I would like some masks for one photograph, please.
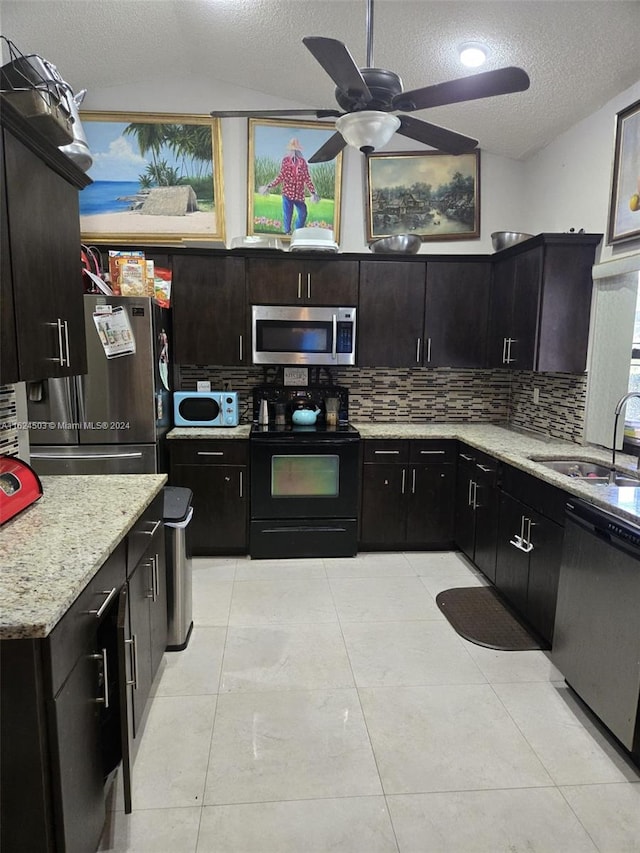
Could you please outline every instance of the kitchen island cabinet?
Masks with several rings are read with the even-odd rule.
[[[126,721],[126,712],[119,703],[117,685],[123,682],[117,664],[115,623],[119,591],[125,588],[129,530],[146,521],[148,512],[161,518],[163,475],[113,475],[102,477],[42,477],[44,497],[7,524],[0,544],[2,616],[0,627],[0,655],[3,675],[0,692],[0,735],[3,747],[0,757],[2,812],[0,844],[3,850],[84,853],[97,847],[105,816],[105,780],[120,761],[122,726]]]
[[[494,262],[488,345],[488,366],[544,372],[581,373],[585,371],[592,290],[592,269],[596,247],[603,236],[598,234],[541,234],[520,244],[497,253]]]
[[[374,441],[364,441],[360,533],[360,548],[365,549],[394,549],[428,547],[449,547],[453,539],[453,505],[455,482],[455,446],[453,442],[419,441]]]
[[[305,258],[296,252],[285,258],[251,258],[247,260],[247,288],[249,304],[272,304],[295,305],[301,304],[342,307],[349,307],[358,305],[358,262],[354,260],[344,260],[339,258],[317,259]]]
[[[250,350],[248,346],[244,280],[245,270],[243,258],[218,256],[177,255],[172,255],[172,305],[175,361],[181,364],[211,364],[227,366],[242,366],[250,363]]]
[[[80,262],[80,231],[78,190],[91,182],[84,172],[40,134],[8,103],[3,100],[0,112],[1,262],[0,295],[1,311],[0,364],[0,384],[82,374],[87,370],[82,277]]]
[[[249,473],[249,445],[247,440],[213,440],[172,440],[168,442],[170,457],[170,485],[190,488],[193,493],[193,518],[187,529],[187,536],[194,556],[207,556],[219,554],[245,553],[248,547]]]

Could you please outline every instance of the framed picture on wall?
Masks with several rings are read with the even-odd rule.
[[[422,240],[449,240],[478,238],[480,234],[480,151],[459,155],[452,155],[429,151],[386,154],[371,154],[367,159],[366,183],[367,221],[367,237],[368,241],[397,234],[412,233],[420,236]]]
[[[219,119],[201,115],[148,113],[83,112],[80,115],[94,163],[87,172],[94,182],[80,193],[80,220],[83,243],[112,242],[181,244],[187,241],[225,241],[225,227],[221,141]]]
[[[615,143],[607,241],[611,244],[640,237],[640,100],[616,114]]]
[[[319,227],[333,230],[336,243],[340,238],[340,204],[342,152],[331,162],[311,164],[307,161],[336,131],[332,123],[290,121],[285,120],[249,119],[248,162],[247,235],[272,235],[288,241],[294,229]]]

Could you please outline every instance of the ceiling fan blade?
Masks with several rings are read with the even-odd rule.
[[[531,81],[525,71],[516,67],[506,67],[499,69],[480,73],[438,84],[398,94],[393,98],[393,110],[411,111],[521,91],[527,90]]]
[[[314,116],[317,118],[338,117],[342,115],[340,111],[333,109],[295,109],[291,110],[283,109],[276,109],[272,110],[243,110],[221,111],[210,111],[212,117],[228,118],[235,117],[271,117],[294,116]]]
[[[346,147],[347,143],[339,132],[335,132],[308,160],[309,163],[327,162],[332,160]]]
[[[397,133],[423,143],[446,153],[457,155],[473,151],[478,146],[478,141],[447,129],[409,116],[402,115],[398,117],[401,123]]]
[[[324,37],[304,37],[303,43],[335,83],[338,88],[348,94],[352,99],[360,101],[364,105],[372,99],[372,95],[358,67],[346,46],[338,40]]]

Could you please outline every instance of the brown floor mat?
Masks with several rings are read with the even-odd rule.
[[[436,603],[449,622],[459,635],[475,644],[494,649],[509,651],[543,649],[550,648],[533,635],[518,618],[495,589],[491,587],[449,588],[436,596]]]

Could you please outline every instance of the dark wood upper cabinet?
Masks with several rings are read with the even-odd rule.
[[[357,364],[361,367],[413,367],[422,365],[425,303],[425,284],[426,264],[419,262],[387,261],[372,260],[360,262],[360,296],[358,317]]]
[[[248,296],[249,304],[310,304],[343,307],[357,306],[358,302],[358,262],[354,260],[343,260],[338,258],[312,259],[296,257],[294,253],[288,257],[279,259],[261,258],[251,258],[247,260],[247,274]]]
[[[174,255],[172,261],[172,297],[175,361],[184,364],[208,364],[238,366],[250,363],[246,321],[245,298],[245,260],[240,257],[181,255]]]
[[[2,230],[2,259],[0,293],[2,308],[2,346],[0,366],[0,383],[35,380],[86,373],[87,368],[84,323],[83,288],[80,260],[80,233],[78,189],[90,183],[90,179],[62,153],[39,134],[8,104],[3,104],[0,113],[2,124],[2,159],[0,163]]]
[[[486,364],[486,348],[491,276],[491,263],[489,259],[468,261],[462,259],[458,261],[427,261],[426,283],[424,365],[431,367],[483,368]]]
[[[591,270],[601,235],[542,234],[506,251],[494,260],[488,343],[488,366],[544,372],[580,373],[585,371],[593,281]]]

